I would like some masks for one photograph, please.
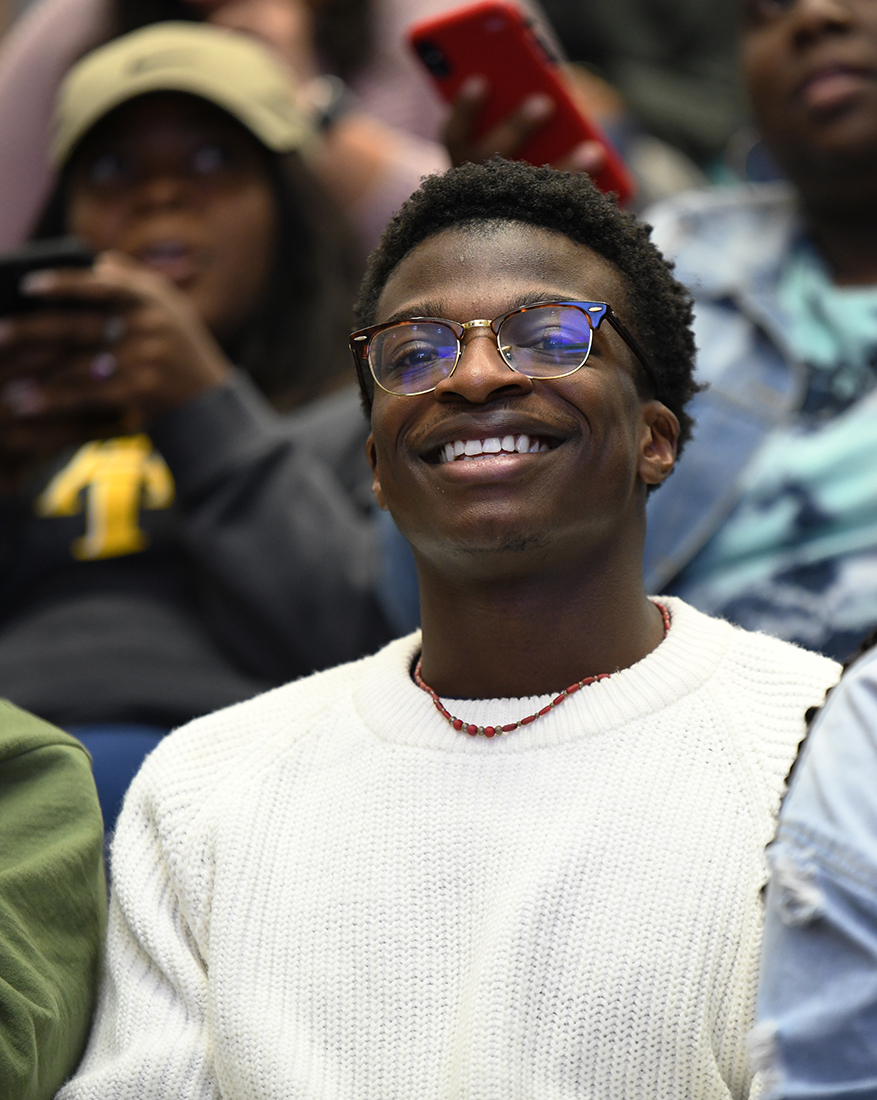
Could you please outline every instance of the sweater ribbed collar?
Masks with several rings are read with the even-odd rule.
[[[457,732],[438,714],[429,696],[414,684],[410,671],[422,644],[419,631],[393,642],[372,658],[360,663],[361,676],[353,691],[354,707],[375,736],[384,741],[412,747],[462,753],[514,753],[575,741],[593,734],[609,732],[630,722],[652,716],[704,685],[734,641],[735,627],[704,615],[675,597],[660,597],[671,613],[671,631],[653,652],[634,665],[574,694],[560,707],[529,726],[490,740]],[[545,696],[504,699],[454,701],[442,699],[451,711],[478,725],[509,723],[542,707],[566,685],[559,684],[557,691]]]

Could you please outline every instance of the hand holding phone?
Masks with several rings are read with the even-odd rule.
[[[231,372],[230,364],[187,295],[162,275],[121,253],[107,252],[98,257],[90,270],[46,269],[31,291],[39,306],[5,319],[6,330],[0,338],[0,406],[15,419],[30,420],[41,417],[102,418],[141,426],[187,402],[208,388],[222,384]],[[75,301],[77,309],[66,308]]]
[[[0,493],[11,491],[27,470],[61,448],[99,438],[147,429],[153,420],[227,380],[232,367],[186,294],[161,274],[120,253],[107,252],[97,257],[91,270],[45,266],[43,255],[28,270],[44,272],[29,298],[27,310],[0,319]]]
[[[461,90],[453,104],[444,129],[443,138],[453,165],[468,163],[482,163],[496,155],[510,159],[518,159],[519,151],[533,134],[544,125],[554,110],[554,104],[547,96],[536,94],[526,99],[509,115],[484,135],[475,136],[479,116],[489,95],[489,86],[485,78],[473,77]],[[575,146],[551,166],[563,171],[584,172],[595,179],[605,170],[607,162],[607,146],[597,141],[588,139]]]
[[[46,308],[44,301],[38,297],[22,293],[22,282],[26,276],[35,271],[42,270],[91,267],[94,261],[94,253],[73,236],[34,241],[0,256],[0,318]],[[76,308],[82,303],[70,302],[65,304],[70,308]]]
[[[601,190],[616,192],[621,203],[628,201],[634,192],[633,181],[622,160],[597,124],[585,116],[562,78],[558,61],[520,10],[502,0],[485,0],[415,24],[408,30],[409,41],[447,102],[458,104],[454,119],[461,130],[469,123],[463,102],[474,78],[483,78],[487,85],[485,97],[472,96],[478,109],[471,121],[471,135],[476,141],[488,135],[496,141],[516,132],[526,135],[513,157],[533,163],[562,165],[572,152],[590,142],[591,166],[583,164]],[[544,117],[527,119],[521,108],[526,104],[543,104]]]

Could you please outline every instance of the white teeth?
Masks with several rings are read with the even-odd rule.
[[[498,454],[503,452],[511,454],[531,454],[549,452],[551,448],[548,443],[525,434],[514,436],[510,434],[503,437],[489,437],[482,439],[457,440],[452,443],[446,443],[439,449],[439,462],[447,463],[463,457],[476,457],[486,454]]]

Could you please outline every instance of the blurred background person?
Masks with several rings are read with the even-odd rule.
[[[679,197],[646,213],[658,245],[676,261],[676,273],[695,295],[699,379],[710,386],[694,400],[697,435],[672,479],[651,501],[646,559],[647,591],[672,591],[703,610],[844,659],[877,617],[877,452],[873,446],[877,415],[877,10],[870,0],[743,0],[741,49],[744,74],[763,138],[790,182],[707,191]]]
[[[9,34],[0,54],[0,173],[9,186],[0,211],[0,247],[10,247],[29,233],[51,177],[46,152],[46,126],[57,85],[70,65],[87,50],[113,36],[161,20],[202,20],[253,36],[264,42],[284,63],[301,109],[312,113],[322,135],[312,163],[368,248],[375,244],[389,217],[427,174],[446,169],[451,163],[440,134],[447,112],[403,37],[406,25],[455,5],[447,0],[43,0],[28,10]],[[522,135],[540,122],[524,113],[519,121]],[[538,15],[538,8],[529,0],[523,5]],[[493,151],[510,152],[506,144]]]
[[[448,112],[404,38],[408,25],[460,5],[450,0],[40,0],[23,15],[0,50],[0,172],[8,184],[7,197],[0,209],[0,247],[8,247],[27,236],[48,186],[45,129],[55,89],[64,72],[86,50],[114,35],[160,20],[200,19],[258,37],[284,61],[301,108],[311,112],[322,134],[313,165],[370,249],[389,218],[425,175],[467,160],[483,160],[494,153],[511,157],[527,135],[545,122],[547,105],[530,96],[507,124],[487,142],[466,141],[472,114],[472,93]],[[667,101],[667,96],[645,95],[625,101],[608,83],[575,65],[564,68],[570,86],[628,157],[639,184],[639,206],[704,180],[687,154],[663,141],[664,133],[701,132],[694,123],[649,130],[649,116],[638,114],[640,102]],[[683,38],[691,48],[690,11],[678,29],[676,20],[654,19],[640,12],[634,53],[645,45],[660,53],[665,70]],[[692,80],[663,106],[664,115],[675,116],[684,104],[690,116],[710,115],[707,93],[725,89],[720,74],[692,91]],[[536,0],[521,2],[553,52],[562,56],[562,48]],[[564,4],[554,4],[567,43],[581,56],[581,27]],[[593,172],[600,170],[600,149],[587,142],[564,167]],[[619,49],[617,35],[598,51],[603,73],[628,71],[605,62],[605,52]],[[686,52],[701,57],[706,31],[698,24],[697,45]],[[709,131],[715,145],[723,125],[720,121]],[[701,59],[701,71],[717,67]],[[445,148],[445,124],[451,135]]]
[[[0,1080],[4,1100],[50,1100],[76,1066],[84,1049],[97,992],[101,951],[106,915],[102,820],[87,753],[71,736],[0,699]]]
[[[849,1100],[877,1094],[877,635],[871,635],[860,658],[850,667],[817,716],[793,772],[780,815],[776,839],[767,851],[772,872],[766,895],[766,921],[758,1004],[758,1023],[750,1036],[755,1068],[767,1073],[770,1097],[785,1100]]]
[[[169,20],[203,20],[250,34],[262,41],[281,61],[303,111],[312,109],[323,134],[318,167],[337,201],[347,210],[369,248],[394,208],[417,185],[422,174],[446,168],[448,161],[443,147],[381,121],[366,97],[360,107],[342,83],[314,83],[322,68],[353,81],[373,41],[370,4],[363,0],[327,0],[325,6],[303,0],[228,0],[215,3],[177,0],[44,0],[31,6],[9,33],[0,52],[0,173],[9,186],[0,211],[0,247],[9,247],[29,235],[52,179],[47,147],[48,122],[58,84],[71,65],[88,50],[117,35],[154,22]]]
[[[300,157],[310,130],[293,104],[284,73],[259,43],[227,31],[195,24],[165,24],[144,29],[96,51],[73,69],[60,94],[52,151],[62,177],[39,228],[43,234],[73,233],[99,254],[93,269],[37,272],[26,283],[38,309],[3,319],[0,335],[0,455],[2,536],[0,690],[14,701],[80,735],[92,752],[107,822],[141,758],[170,727],[305,673],[370,651],[389,636],[371,592],[377,553],[365,502],[371,477],[361,448],[367,431],[352,387],[318,402],[351,374],[344,344],[357,265],[342,228]]]
[[[694,164],[714,179],[723,179],[727,176],[726,158],[750,129],[750,120],[739,74],[735,45],[739,20],[737,0],[566,0],[541,0],[568,57],[602,76],[614,88],[625,107],[618,141],[624,147],[628,136],[624,131],[634,123],[642,133],[689,157],[688,172]],[[639,157],[657,157],[655,142],[642,142],[640,151],[624,148],[625,156],[633,155],[635,171]]]

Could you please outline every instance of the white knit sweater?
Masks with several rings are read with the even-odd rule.
[[[308,678],[191,724],[166,740],[148,760],[127,797],[114,848],[115,885],[105,982],[96,1026],[78,1077],[59,1094],[63,1100],[465,1100],[701,1100],[747,1096],[751,1087],[743,1040],[751,1019],[760,933],[764,846],[770,840],[783,782],[803,730],[803,714],[837,677],[837,665],[819,656],[705,617],[677,600],[667,600],[674,621],[667,640],[636,666],[583,690],[533,725],[492,741],[455,733],[409,676],[417,635],[395,642],[373,657]],[[455,702],[453,711],[481,725],[520,718],[540,701]]]

